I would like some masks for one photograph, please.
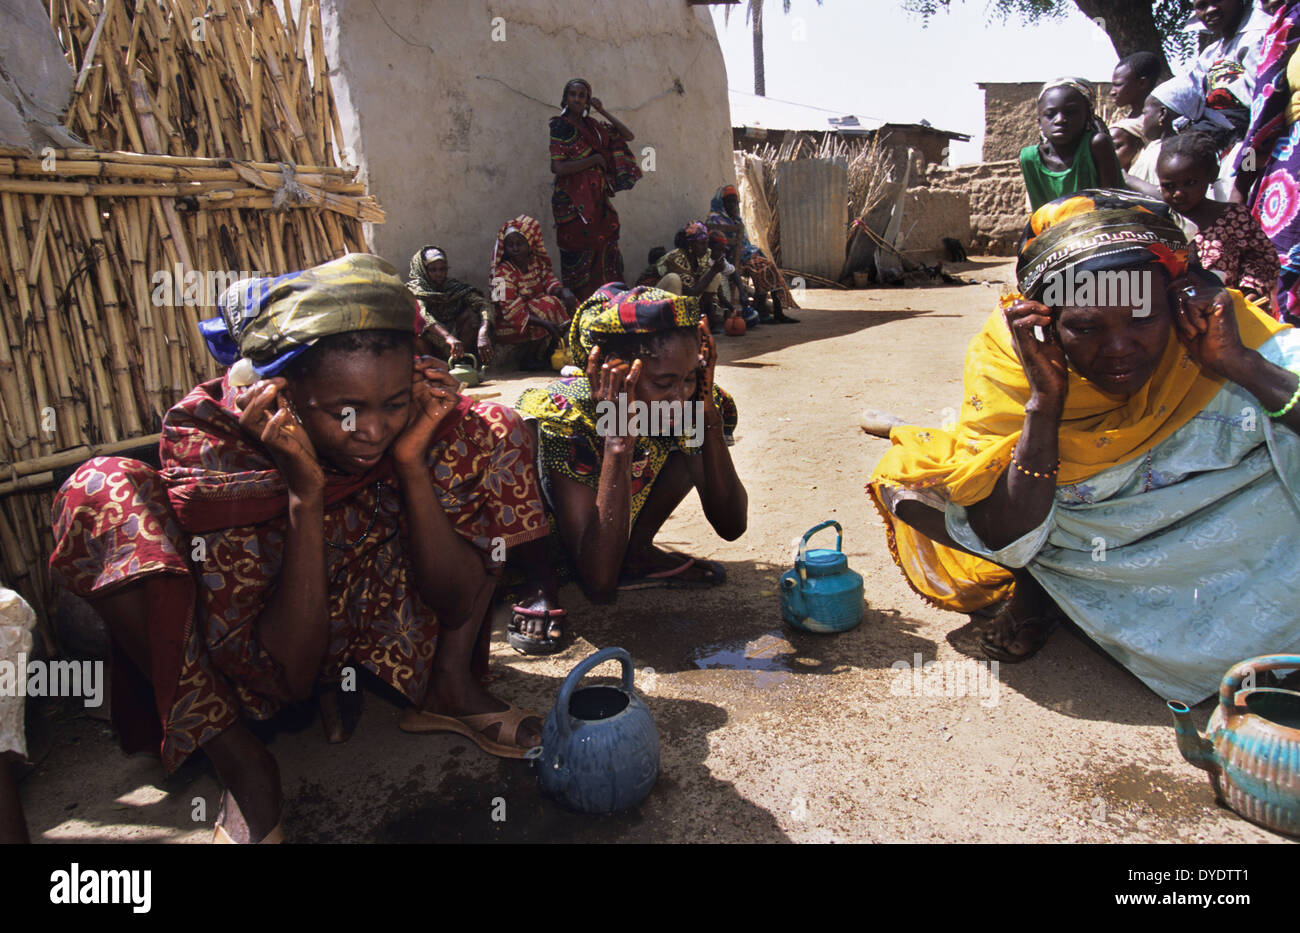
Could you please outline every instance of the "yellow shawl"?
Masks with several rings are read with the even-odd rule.
[[[958,505],[968,506],[987,498],[1007,466],[1022,429],[1030,388],[1000,309],[992,314],[968,348],[964,368],[960,423],[942,428],[899,427],[891,433],[892,446],[875,467],[867,488],[886,525],[888,542],[895,561],[918,593],[937,606],[966,613],[1008,596],[1012,576],[1007,570],[980,558],[939,545],[895,518],[881,499],[881,487],[936,490]],[[1106,394],[1071,369],[1059,440],[1061,463],[1057,485],[1076,484],[1119,464],[1143,456],[1198,414],[1220,390],[1224,382],[1203,372],[1171,330],[1169,343],[1153,376],[1138,392],[1128,397]],[[1247,347],[1257,348],[1286,326],[1265,315],[1232,290],[1241,339]]]

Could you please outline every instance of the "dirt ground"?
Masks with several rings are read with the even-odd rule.
[[[888,556],[881,522],[864,493],[864,479],[889,442],[865,435],[857,425],[864,406],[892,410],[909,419],[939,423],[944,407],[958,407],[964,348],[996,301],[997,285],[805,292],[800,326],[764,327],[740,339],[721,338],[718,382],[737,397],[741,418],[733,454],[750,496],[749,530],[732,544],[714,536],[693,496],[665,527],[660,542],[725,564],[729,582],[717,591],[647,591],[624,594],[615,608],[590,606],[573,586],[564,591],[573,641],[563,654],[541,659],[517,657],[504,643],[500,615],[494,645],[498,696],[548,710],[566,672],[599,647],[628,648],[661,737],[661,773],[651,796],[633,811],[604,818],[570,814],[540,795],[531,763],[493,759],[459,736],[408,736],[397,729],[398,708],[377,693],[367,693],[360,727],[345,745],[329,746],[313,716],[278,731],[270,743],[286,782],[286,836],[294,842],[588,841],[737,842],[1275,842],[1284,840],[1216,806],[1206,776],[1181,759],[1164,702],[1077,633],[1059,630],[1040,654],[1024,665],[1004,665],[983,696],[927,696],[890,665],[933,660],[972,665],[951,643],[971,633],[969,618],[931,608],[910,590]],[[165,780],[156,757],[123,757],[102,721],[62,711],[44,718],[47,751],[21,788],[34,840],[207,842],[218,797],[218,784],[202,761]],[[792,539],[828,517],[842,522],[850,566],[865,576],[868,613],[860,628],[835,636],[799,635],[780,621],[777,579],[792,563]],[[541,379],[512,373],[472,393],[510,402]],[[988,260],[964,265],[963,277],[1009,281],[1011,264]],[[1212,707],[1207,701],[1193,711],[1202,728]]]

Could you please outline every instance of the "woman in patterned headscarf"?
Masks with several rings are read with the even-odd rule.
[[[484,624],[497,573],[495,549],[540,541],[547,532],[533,467],[529,433],[511,409],[472,406],[436,360],[412,357],[414,300],[390,267],[375,256],[353,254],[303,272],[236,283],[221,297],[221,316],[202,327],[212,354],[231,370],[198,386],[164,416],[158,472],[135,460],[100,456],[85,463],[61,488],[55,500],[53,571],[105,618],[115,643],[114,719],[129,750],[159,746],[168,772],[202,746],[228,789],[218,819],[217,841],[276,841],[282,798],[275,761],[246,725],[326,685],[337,685],[363,667],[412,703],[401,721],[407,732],[456,731],[501,757],[520,757],[541,738],[536,714],[494,700],[480,684],[485,665]]]
[[[585,370],[585,376],[565,378],[523,394],[515,406],[538,426],[543,489],[553,532],[553,551],[564,575],[576,576],[594,600],[611,601],[617,589],[651,586],[715,586],[726,579],[722,565],[655,548],[654,535],[693,487],[697,491],[707,519],[722,538],[735,541],[746,528],[747,496],[727,449],[737,419],[733,399],[713,383],[717,352],[701,319],[696,299],[641,286],[626,292],[606,285],[580,307],[573,323],[571,343],[576,365]],[[650,420],[636,424],[637,402],[644,403]]]
[[[550,355],[557,344],[563,342],[562,334],[577,303],[573,293],[555,277],[538,222],[530,217],[521,215],[502,225],[496,237],[489,276],[493,301],[498,314],[497,338],[500,343],[523,344],[521,367],[525,369],[547,369]]]
[[[448,264],[445,251],[429,244],[412,256],[409,267],[407,287],[418,300],[420,315],[415,332],[426,342],[428,351],[443,350],[453,358],[460,358],[470,346],[475,348],[481,366],[489,365],[494,357],[493,332],[495,309],[479,291],[466,283],[448,276]]]
[[[1295,332],[1189,268],[1187,240],[1163,203],[1118,191],[1088,191],[1050,203],[1034,213],[1023,240],[1017,269],[1020,295],[1009,296],[973,341],[966,359],[961,419],[955,428],[896,427],[867,487],[884,520],[892,554],[917,592],[939,607],[968,613],[1011,595],[982,639],[985,652],[1003,662],[1021,661],[1037,652],[1063,613],[1160,696],[1193,704],[1216,690],[1222,672],[1245,656],[1300,649],[1300,619],[1294,609],[1294,554],[1300,543],[1300,340]]]
[[[561,102],[562,113],[549,121],[551,172],[555,175],[552,205],[560,254],[562,280],[581,302],[605,282],[624,282],[624,266],[619,246],[620,220],[611,202],[617,192],[630,189],[643,174],[627,144],[634,139],[633,131],[603,108],[601,101],[593,96],[590,82],[576,77],[565,84]],[[591,109],[605,117],[609,122],[597,120],[590,116]]]
[[[716,294],[722,271],[728,265],[725,256],[720,256],[706,263],[709,252],[709,229],[702,223],[694,220],[679,231],[674,238],[674,249],[660,258],[656,268],[659,278],[655,286],[666,291],[697,298],[712,333],[721,333],[722,327],[717,308]]]

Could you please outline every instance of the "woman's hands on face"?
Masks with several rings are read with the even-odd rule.
[[[287,381],[281,377],[258,381],[236,398],[236,406],[241,409],[239,424],[243,430],[268,448],[291,494],[303,498],[321,493],[325,485],[324,471],[305,428],[290,406],[287,395]]]
[[[1026,374],[1031,391],[1030,405],[1049,406],[1058,410],[1063,409],[1068,387],[1068,369],[1065,354],[1058,335],[1052,310],[1038,302],[1021,299],[1011,304],[1003,313],[1012,337],[1012,342]],[[1037,334],[1041,334],[1043,339],[1039,340]]]
[[[443,362],[431,357],[415,357],[413,364],[412,398],[407,424],[394,442],[392,450],[395,462],[402,466],[423,465],[434,435],[448,414],[455,409],[460,400],[458,382],[451,376]]]
[[[589,358],[586,372],[592,395],[598,407],[603,403],[618,404],[620,394],[626,394],[626,410],[630,413],[636,397],[636,390],[642,370],[642,363],[639,359],[630,364],[616,358],[604,359],[602,350],[598,347],[593,349]],[[626,434],[615,434],[604,438],[606,453],[622,453],[632,451],[637,437],[630,430],[632,418],[625,419],[615,419],[616,424],[621,420],[627,421],[621,426],[628,429]]]
[[[1248,353],[1240,338],[1232,295],[1221,287],[1198,285],[1191,288],[1174,288],[1175,313],[1178,335],[1195,361],[1203,368],[1220,378],[1231,379]]]

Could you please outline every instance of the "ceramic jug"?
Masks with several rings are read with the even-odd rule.
[[[784,620],[796,628],[813,633],[832,633],[850,630],[861,623],[864,611],[864,585],[862,576],[848,568],[846,556],[842,552],[842,528],[838,522],[829,519],[808,530],[800,543],[794,569],[786,572],[781,579],[781,609]],[[816,533],[832,526],[837,532],[836,549],[807,549],[808,539]]]
[[[577,665],[564,681],[544,724],[541,745],[529,752],[528,757],[537,760],[538,778],[543,792],[567,808],[586,813],[606,814],[634,807],[648,795],[657,778],[659,763],[659,741],[657,729],[644,701],[634,690],[631,654],[620,647],[603,648]],[[622,662],[622,682],[620,686],[597,685],[578,688],[578,684],[589,671],[611,658]]]
[[[1179,750],[1190,763],[1207,771],[1217,799],[1245,818],[1280,833],[1300,836],[1300,692],[1278,688],[1254,686],[1256,672],[1300,668],[1300,655],[1266,655],[1241,662],[1228,671],[1221,684],[1219,702],[1210,719],[1205,736],[1196,731],[1187,706],[1170,700],[1167,704],[1174,717]]]
[[[477,358],[472,354],[467,353],[458,358],[454,357],[449,358],[448,363],[450,370],[450,374],[466,387],[470,388],[479,385],[482,380],[482,375],[478,367]]]

